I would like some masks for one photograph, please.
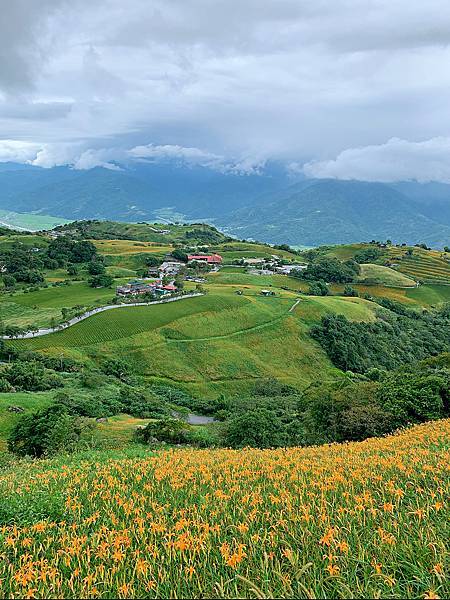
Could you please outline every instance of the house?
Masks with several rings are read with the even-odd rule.
[[[160,265],[159,269],[159,273],[163,276],[173,275],[177,275],[183,267],[184,263],[180,261],[174,260],[166,260]]]
[[[211,255],[188,255],[188,262],[194,262],[192,261],[207,263],[205,264],[216,265],[220,265],[222,262],[222,256],[221,256],[217,254],[213,254]]]
[[[267,269],[253,269],[249,270],[249,273],[255,275],[273,275],[273,273],[271,270]]]
[[[155,284],[148,284],[142,281],[138,280],[134,280],[122,286],[117,287],[116,290],[117,295],[125,296],[129,296],[140,295],[148,293],[154,293],[155,289]]]
[[[306,269],[308,265],[298,264],[290,264],[286,265],[282,265],[275,268],[275,272],[286,275],[290,275],[291,272],[295,270],[301,271]]]
[[[263,289],[264,290],[261,290],[260,294],[264,296],[275,296],[275,292],[271,290],[267,290]]]

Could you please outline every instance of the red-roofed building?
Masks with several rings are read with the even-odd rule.
[[[202,262],[209,264],[217,265],[222,263],[222,256],[221,256],[217,254],[214,254],[210,255],[188,255],[188,260],[189,262],[193,261]]]
[[[176,286],[172,284],[168,284],[168,285],[163,286],[163,289],[167,291],[172,292],[177,290],[177,288]]]

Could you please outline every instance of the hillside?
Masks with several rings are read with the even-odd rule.
[[[44,169],[27,165],[3,164],[0,169],[0,210],[51,216],[64,219],[113,219],[131,222],[144,220],[168,222],[175,221],[207,221],[240,238],[259,239],[266,242],[309,246],[355,242],[359,240],[386,239],[413,244],[423,242],[439,249],[448,244],[450,237],[450,186],[445,184],[408,182],[393,184],[331,180],[305,180],[301,175],[293,176],[279,163],[269,163],[252,173],[220,173],[208,168],[180,164],[175,161],[161,161],[117,166],[116,171],[99,167],[83,172],[64,167]]]
[[[417,243],[423,241],[434,247],[444,247],[450,238],[450,226],[440,220],[436,214],[431,218],[422,214],[416,203],[411,202],[403,193],[384,184],[351,181],[319,180],[293,193],[291,188],[287,188],[285,196],[273,201],[267,201],[260,205],[245,206],[221,219],[220,224],[226,229],[241,237],[259,239],[278,243],[301,244],[307,246],[326,244],[350,243],[359,240],[382,239],[391,239],[395,242]]]
[[[87,453],[45,461],[12,463],[0,473],[0,524],[2,528],[0,576],[2,594],[7,597],[177,597],[272,598],[297,597],[320,598],[377,597],[446,598],[450,592],[445,574],[448,522],[445,504],[449,493],[447,471],[449,459],[450,422],[446,420],[411,428],[395,436],[342,445],[272,450],[181,450],[150,452],[143,450],[125,453]]]

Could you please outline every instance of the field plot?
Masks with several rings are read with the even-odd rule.
[[[137,370],[151,380],[174,382],[187,387],[194,393],[203,394],[243,391],[259,378],[274,377],[302,388],[313,380],[338,374],[322,350],[308,335],[308,327],[326,313],[335,312],[356,320],[370,320],[374,318],[375,305],[362,299],[335,297],[302,299],[293,312],[289,312],[295,301],[295,296],[280,298],[211,293],[206,296],[163,305],[123,308],[98,314],[64,331],[39,338],[12,342],[17,347],[44,351],[52,354],[67,353],[75,357],[96,360],[109,356],[122,357],[131,362]]]
[[[141,242],[134,240],[90,240],[96,246],[99,253],[105,255],[119,255],[145,253],[166,253],[171,251],[172,247],[169,245],[162,245],[155,242]]]
[[[429,251],[414,247],[412,256],[407,255],[405,249],[399,248],[389,248],[390,259],[396,263],[395,269],[407,275],[423,281],[450,283],[450,255],[448,254],[436,251]]]
[[[369,281],[372,283],[389,286],[398,287],[416,287],[416,281],[411,277],[409,277],[402,273],[385,266],[374,264],[360,264],[361,272],[357,280],[362,282]]]
[[[119,597],[332,598],[447,598],[450,592],[445,572],[448,555],[448,515],[445,506],[450,491],[447,473],[449,461],[450,422],[444,420],[415,427],[396,436],[340,445],[272,450],[202,450],[184,449],[144,454],[142,450],[87,455],[14,465],[0,475],[0,551],[4,559],[0,562],[1,596],[8,597]]]
[[[85,282],[74,282],[70,285],[64,286],[51,287],[28,293],[18,292],[12,295],[0,295],[0,310],[4,323],[26,327],[34,325],[40,327],[49,325],[51,318],[61,318],[61,309],[65,307],[69,308],[77,305],[81,306],[102,305],[110,303],[114,296],[114,290],[107,288],[92,288]]]

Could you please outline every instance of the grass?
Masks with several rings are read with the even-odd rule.
[[[444,506],[450,490],[448,476],[450,421],[440,421],[412,428],[395,436],[356,443],[299,449],[259,450],[175,450],[152,453],[136,447],[125,452],[92,452],[46,461],[20,462],[5,469],[0,477],[0,555],[1,596],[7,597],[49,597],[246,598],[375,598],[446,598],[450,593],[445,573],[448,550],[448,515]]]
[[[34,411],[39,409],[44,408],[52,403],[53,392],[36,392],[32,393],[24,392],[18,392],[14,393],[0,393],[0,450],[6,449],[6,440],[12,428],[20,418],[22,413],[11,412],[7,409],[11,406],[22,408],[26,412]]]
[[[40,327],[49,325],[52,318],[61,319],[61,311],[63,307],[70,308],[77,305],[83,306],[102,305],[110,303],[115,294],[114,290],[109,288],[91,288],[86,281],[81,282],[74,282],[67,286],[50,287],[27,293],[20,291],[13,294],[6,294],[0,295],[0,306],[3,322],[8,325],[17,325],[21,327],[28,327],[34,325]]]
[[[336,297],[304,298],[293,312],[288,312],[296,299],[295,295],[265,298],[255,294],[239,296],[210,288],[209,295],[164,305],[125,308],[98,314],[64,331],[39,338],[12,342],[16,347],[43,351],[55,355],[62,353],[84,360],[99,360],[109,355],[120,357],[132,362],[136,370],[152,381],[175,383],[200,396],[246,393],[258,378],[275,377],[301,389],[319,377],[334,377],[339,375],[322,350],[308,335],[309,326],[327,313],[336,312],[357,320],[369,320],[374,318],[375,305],[362,299]]]
[[[362,282],[367,281],[378,284],[396,287],[416,287],[416,281],[412,278],[385,266],[374,264],[361,264],[361,272],[358,280]]]
[[[414,247],[412,256],[408,256],[407,249],[401,248],[389,248],[389,254],[390,260],[396,265],[395,269],[407,275],[419,280],[431,282],[442,282],[450,284],[450,254],[437,251],[423,249]]]

